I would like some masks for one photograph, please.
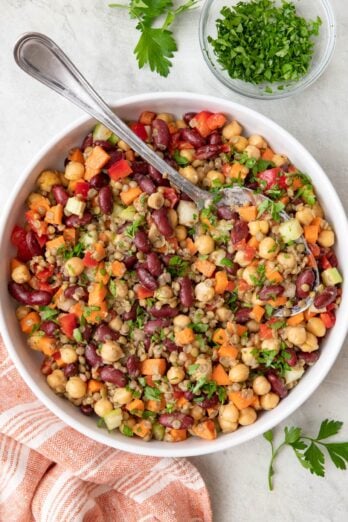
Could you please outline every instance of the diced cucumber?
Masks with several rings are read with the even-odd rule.
[[[164,426],[156,422],[156,423],[153,424],[153,428],[152,429],[154,438],[157,440],[163,440],[164,436],[165,430]]]
[[[302,376],[304,372],[304,367],[300,366],[297,366],[293,367],[289,370],[284,372],[284,376],[286,384],[290,384],[300,379]]]
[[[83,214],[86,206],[85,202],[81,201],[76,197],[72,197],[70,198],[69,198],[66,204],[65,209],[66,211],[71,213],[72,214],[77,215],[81,218]]]
[[[283,239],[285,243],[288,243],[292,241],[295,241],[300,238],[300,237],[303,233],[303,229],[301,225],[297,219],[291,219],[286,221],[285,221],[279,225],[279,232]]]
[[[103,419],[108,430],[110,431],[117,428],[121,425],[122,421],[122,409],[118,408],[111,411],[104,416]]]
[[[322,272],[322,279],[325,285],[328,286],[339,284],[343,282],[342,276],[341,275],[337,269],[338,268],[328,268]]]
[[[106,141],[110,139],[113,134],[111,130],[110,130],[105,126],[101,123],[97,123],[99,124],[96,124],[93,130],[93,141]]]
[[[112,133],[110,137],[109,136],[108,140],[112,145],[116,145],[120,140],[120,139],[116,134]]]
[[[97,242],[98,236],[98,234],[96,230],[92,230],[81,234],[79,240],[83,245],[85,249],[93,245]]]

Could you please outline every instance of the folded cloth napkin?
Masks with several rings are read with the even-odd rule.
[[[185,459],[148,457],[132,455],[97,443],[68,427],[41,404],[31,392],[19,375],[0,340],[0,521],[17,522],[79,522],[152,522],[156,521],[175,522],[210,522],[212,518],[208,493],[202,478],[194,466]]]

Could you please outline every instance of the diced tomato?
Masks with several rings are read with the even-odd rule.
[[[14,246],[17,247],[17,252],[16,257],[21,261],[25,262],[30,260],[33,256],[31,251],[27,242],[27,234],[24,228],[20,227],[16,225],[13,230],[11,234],[11,241]]]
[[[36,234],[38,238],[47,234],[47,229],[48,225],[45,221],[41,221],[37,214],[38,213],[33,210],[28,210],[30,211],[25,212],[25,216],[26,220],[30,227]]]
[[[57,361],[62,358],[61,357],[60,351],[57,351],[52,354],[52,358],[56,361]]]
[[[37,236],[37,240],[39,244],[39,245],[42,249],[48,240],[48,236],[47,235],[43,235],[41,236]]]
[[[211,112],[207,111],[202,111],[198,113],[190,120],[190,126],[197,129],[201,136],[206,137],[211,133],[213,129],[210,128],[208,124],[208,119],[213,115]]]
[[[85,255],[83,259],[83,262],[86,267],[95,267],[98,265],[98,261],[96,260],[92,257],[92,253],[88,251]]]
[[[276,184],[279,189],[286,189],[287,187],[286,180],[286,176],[280,167],[274,167],[276,168],[269,169],[262,172],[257,175],[258,179],[267,184],[264,187],[264,183],[260,183],[264,191],[272,189]]]
[[[18,247],[20,244],[25,243],[26,239],[26,234],[25,230],[21,227],[17,225],[16,224],[11,234],[11,242],[14,246]]]
[[[317,244],[313,243],[309,243],[308,246],[312,253],[315,258],[318,258],[320,254],[320,248]]]
[[[231,151],[232,146],[230,144],[226,143],[225,144],[221,144],[220,147],[220,152],[226,153],[230,153]]]
[[[45,291],[50,293],[54,293],[54,290],[50,284],[46,282],[38,282],[38,290]]]
[[[336,320],[335,313],[333,310],[325,313],[321,313],[320,316],[320,317],[324,324],[327,329],[328,329],[332,328],[335,324]]]
[[[89,188],[90,190],[90,185],[88,182],[80,180],[76,182],[75,190],[75,194],[81,195],[83,199],[87,199]]]
[[[67,337],[72,338],[73,338],[73,333],[74,329],[78,327],[78,325],[76,317],[73,313],[69,313],[67,314],[61,315],[58,320],[59,323],[62,331]]]
[[[126,177],[133,172],[132,168],[130,164],[127,160],[123,159],[116,161],[108,170],[108,172],[111,178],[112,179],[116,181],[118,180]]]
[[[207,124],[210,130],[212,131],[217,129],[223,127],[226,122],[226,118],[223,114],[219,113],[214,113],[209,116],[207,120]]]
[[[327,257],[325,255],[321,257],[320,262],[320,267],[324,270],[331,268],[332,268],[332,266]]]
[[[55,266],[51,265],[50,266],[42,270],[37,271],[35,275],[36,275],[36,278],[40,281],[45,282],[53,275],[54,271],[54,267]]]
[[[143,123],[135,122],[130,125],[131,130],[141,139],[145,142],[148,138],[147,132],[144,124]]]
[[[274,336],[273,332],[274,332],[272,328],[266,324],[260,324],[259,327],[259,336],[261,340],[270,339],[272,339]]]
[[[173,397],[176,399],[178,399],[184,396],[184,391],[177,389],[173,391]]]
[[[250,246],[246,245],[243,249],[244,253],[244,257],[246,261],[251,261],[255,256],[256,252],[255,248],[254,248]]]
[[[173,208],[179,200],[179,197],[177,193],[174,188],[169,188],[165,187],[163,190],[163,194],[164,198],[170,201],[170,207]]]

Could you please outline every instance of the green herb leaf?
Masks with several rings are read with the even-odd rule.
[[[190,263],[189,261],[182,259],[179,255],[175,255],[170,258],[169,263],[167,267],[168,272],[170,273],[172,277],[180,277],[186,275],[186,273],[189,267]]]
[[[123,436],[124,435],[128,437],[132,437],[133,435],[133,430],[129,427],[130,426],[124,425],[122,429]]]
[[[233,261],[230,259],[226,257],[224,258],[220,261],[220,265],[222,266],[226,266],[232,268],[234,265]]]
[[[161,391],[158,389],[154,387],[148,386],[145,387],[144,395],[144,399],[147,400],[151,400],[160,401],[161,399]]]
[[[329,420],[330,419],[325,419],[322,423],[316,440],[322,440],[337,434],[341,429],[343,425],[343,423],[339,421]]]
[[[188,326],[196,333],[204,333],[209,329],[209,325],[205,323],[190,323]]]
[[[44,321],[53,319],[59,315],[59,311],[51,308],[48,306],[41,306],[39,307],[41,319]]]
[[[298,441],[301,436],[301,429],[296,427],[290,427],[292,428],[285,427],[284,431],[285,433],[285,442],[290,445]]]
[[[178,165],[182,166],[186,166],[190,163],[189,162],[185,157],[181,156],[179,151],[177,150],[175,150],[173,156],[174,159]]]
[[[272,430],[268,430],[267,432],[263,433],[263,437],[269,442],[273,442],[273,437],[274,439],[273,432]]]
[[[323,453],[317,445],[313,441],[305,452],[304,456],[306,460],[310,465],[310,471],[316,475],[324,477],[325,473],[325,467],[324,469],[325,461],[325,457]]]
[[[338,469],[344,470],[347,468],[348,460],[348,442],[343,442],[341,443],[333,443],[325,444],[325,448],[326,448],[332,461]]]
[[[141,217],[137,219],[130,225],[125,229],[125,233],[128,237],[133,238],[134,238],[135,234],[144,223],[145,222],[144,217]]]

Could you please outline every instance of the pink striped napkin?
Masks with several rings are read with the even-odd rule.
[[[157,521],[174,522],[210,522],[212,518],[209,496],[202,478],[193,465],[184,459],[143,457],[112,449],[91,440],[65,425],[38,401],[18,374],[4,347],[0,341],[0,520],[11,522],[81,522],[153,522]]]

